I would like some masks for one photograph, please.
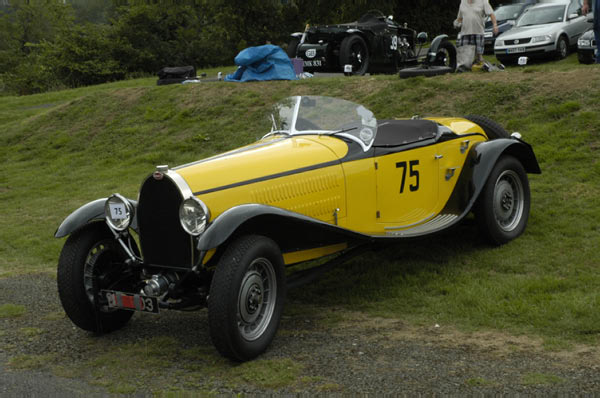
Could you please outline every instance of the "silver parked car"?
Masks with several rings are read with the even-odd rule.
[[[592,26],[587,17],[582,14],[583,0],[563,0],[550,3],[544,3],[536,5],[526,10],[518,20],[515,27],[509,31],[498,36],[495,43],[494,50],[497,59],[504,64],[516,62],[519,57],[526,56],[530,58],[542,58],[552,56],[559,59],[565,58],[569,53],[570,48],[575,48],[579,37]]]

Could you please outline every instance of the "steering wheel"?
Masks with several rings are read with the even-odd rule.
[[[372,19],[375,19],[384,20],[387,18],[381,11],[376,9],[373,9],[368,11],[357,21],[360,22],[366,22]]]

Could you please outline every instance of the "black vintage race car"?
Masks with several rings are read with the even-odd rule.
[[[448,39],[448,35],[439,35],[432,40],[428,51],[423,51],[423,45],[429,40],[425,31],[418,34],[415,30],[395,22],[391,16],[387,17],[380,11],[372,10],[363,15],[358,21],[336,25],[308,26],[304,32],[294,32],[287,49],[288,57],[303,59],[304,70],[308,72],[343,72],[347,74],[362,75],[366,73],[396,73],[400,70],[404,70],[403,75],[435,75],[454,71],[456,67],[456,48]]]

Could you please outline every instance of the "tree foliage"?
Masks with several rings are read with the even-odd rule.
[[[285,46],[291,33],[303,30],[306,24],[329,24],[349,22],[357,19],[368,10],[376,9],[417,30],[427,31],[431,37],[441,33],[456,34],[452,27],[460,0],[185,0],[67,0],[10,0],[10,6],[0,6],[0,92],[33,93],[59,87],[73,87],[120,79],[129,75],[154,74],[164,66],[193,65],[197,68],[231,64],[236,54],[246,47],[270,43]]]

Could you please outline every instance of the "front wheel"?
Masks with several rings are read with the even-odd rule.
[[[100,333],[110,332],[119,329],[125,325],[133,315],[132,311],[112,309],[95,303],[101,289],[126,291],[131,289],[134,273],[124,264],[127,257],[104,222],[93,222],[82,227],[69,236],[61,252],[59,259],[57,277],[58,292],[61,303],[67,315],[75,325],[85,330]]]
[[[439,66],[443,66],[451,68],[451,72],[456,71],[457,63],[457,52],[456,48],[452,42],[446,40],[441,43],[440,44],[437,51],[435,60],[433,65]]]
[[[483,235],[487,237],[490,242],[496,245],[507,243],[522,234],[526,226],[530,208],[530,190],[527,175],[521,163],[515,158],[511,156],[502,156],[495,165],[480,195],[475,212],[479,228]]]
[[[275,242],[263,236],[248,235],[238,238],[229,245],[218,262],[211,284],[208,306],[209,329],[212,342],[218,351],[224,356],[236,361],[246,361],[254,358],[265,351],[273,339],[278,327],[282,312],[285,293],[284,267],[281,253]]]
[[[565,59],[567,57],[569,49],[568,41],[567,40],[564,36],[560,36],[557,43],[556,51],[556,55],[559,60]]]

